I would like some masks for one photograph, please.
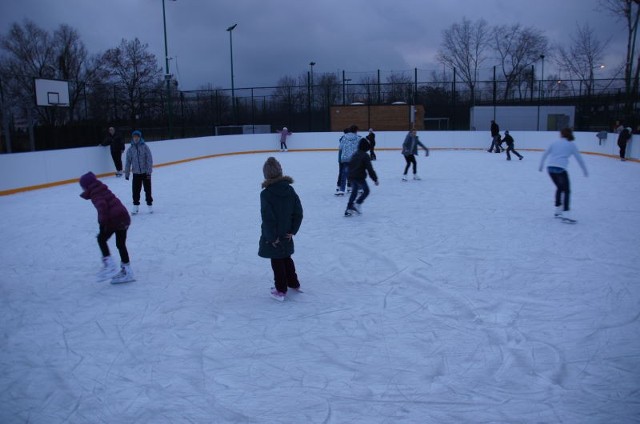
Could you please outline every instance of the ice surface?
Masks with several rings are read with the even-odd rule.
[[[640,164],[585,155],[591,177],[585,178],[574,161],[570,168],[575,225],[566,225],[553,218],[553,185],[547,174],[538,172],[540,153],[523,151],[525,160],[506,162],[504,156],[475,151],[432,151],[430,158],[418,157],[421,181],[400,181],[404,160],[397,151],[379,152],[375,166],[381,181],[364,204],[362,216],[343,218],[347,199],[333,196],[338,165],[336,152],[275,152],[302,199],[305,217],[296,241],[295,261],[304,293],[289,293],[284,303],[269,298],[272,276],[269,261],[256,256],[260,228],[259,193],[265,154],[215,158],[156,169],[153,179],[155,213],[134,216],[127,241],[137,282],[118,286],[93,281],[100,265],[95,208],[79,196],[80,186],[73,184],[0,198],[0,324],[2,332],[0,356],[0,423],[619,423],[640,422]],[[129,206],[130,181],[110,177],[103,180]]]

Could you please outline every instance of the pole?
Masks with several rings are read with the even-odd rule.
[[[493,119],[495,122],[496,116],[496,102],[497,92],[496,71],[496,66],[494,66],[493,69],[493,94],[492,92],[493,100]]]
[[[342,104],[345,105],[345,72],[343,69],[342,74]]]
[[[165,4],[165,0],[162,1],[163,18],[164,38],[165,60],[165,74],[166,88],[168,111],[168,125],[169,139],[173,138],[172,135],[172,108],[170,87],[171,79],[169,67],[168,46],[167,40],[166,19]]]
[[[231,74],[232,106],[232,112],[234,124],[237,124],[236,107],[235,92],[234,77],[233,58],[232,35],[232,31],[236,28],[237,24],[235,24],[227,28],[228,33],[229,31],[230,43],[230,58]]]

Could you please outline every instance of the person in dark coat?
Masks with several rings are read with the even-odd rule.
[[[504,143],[505,141],[507,145],[506,155],[507,153],[507,160],[511,160],[510,152],[517,156],[519,160],[523,160],[523,156],[517,152],[514,148],[514,140],[512,136],[510,135],[508,130],[507,130],[503,139]]]
[[[284,301],[288,288],[300,291],[300,283],[297,276],[294,262],[291,256],[294,252],[294,245],[293,236],[297,234],[303,219],[303,209],[298,195],[291,185],[294,181],[291,177],[283,175],[280,163],[273,157],[269,157],[263,167],[264,180],[260,196],[261,214],[262,220],[258,256],[271,259],[275,287],[271,291],[271,295],[275,300]]]
[[[370,128],[369,131],[368,135],[365,137],[369,143],[370,148],[369,152],[371,160],[374,161],[378,158],[377,157],[375,153],[375,147],[376,143],[375,138],[375,134],[372,128]]]
[[[123,174],[122,155],[125,150],[125,144],[122,138],[116,131],[114,127],[109,127],[108,132],[103,141],[102,146],[110,146],[110,150],[113,162],[116,169],[116,177],[121,177]]]
[[[626,150],[628,141],[630,140],[632,136],[631,132],[631,128],[624,128],[619,134],[617,142],[619,149],[619,155],[622,161],[626,161]]]
[[[486,151],[491,152],[493,152],[495,148],[495,153],[500,153],[502,149],[501,150],[500,143],[500,135],[499,130],[500,132],[499,125],[493,120],[491,120],[491,124],[490,129],[491,133],[492,141],[490,148]]]
[[[371,160],[367,152],[370,148],[369,142],[364,137],[359,143],[357,152],[353,155],[349,165],[350,172],[349,177],[352,188],[347,207],[344,214],[346,216],[352,216],[352,213],[361,214],[360,207],[369,194],[370,190],[366,181],[367,173],[377,186],[378,184],[378,178],[371,163]],[[363,191],[356,201],[359,190]]]
[[[98,244],[102,254],[103,267],[97,275],[99,281],[112,278],[112,283],[120,283],[133,281],[133,273],[130,266],[130,260],[126,244],[127,233],[131,220],[127,210],[118,198],[111,192],[107,186],[97,179],[91,171],[81,176],[79,182],[83,190],[80,195],[83,199],[91,200],[98,213],[99,232],[97,238]],[[116,246],[119,252],[121,261],[120,274],[113,260],[107,242],[114,233],[116,237]]]

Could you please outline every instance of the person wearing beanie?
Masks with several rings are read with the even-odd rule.
[[[429,150],[425,145],[421,143],[415,129],[412,129],[406,136],[402,146],[402,153],[405,158],[406,164],[403,176],[401,181],[407,181],[407,175],[410,165],[413,165],[413,180],[420,180],[420,178],[417,174],[417,163],[415,157],[417,154],[417,149],[420,145],[425,151],[425,156],[429,156]]]
[[[271,297],[279,301],[284,301],[289,288],[300,292],[300,283],[297,276],[294,262],[291,257],[294,252],[294,245],[293,236],[297,234],[303,220],[303,209],[298,195],[291,185],[294,182],[292,178],[283,174],[281,164],[273,157],[269,157],[263,167],[264,179],[260,195],[261,215],[262,220],[258,254],[261,257],[270,259],[274,277],[274,286],[271,290]]]
[[[125,150],[125,146],[124,142],[122,138],[116,131],[114,127],[109,127],[108,132],[101,146],[110,146],[110,150],[113,162],[116,169],[116,177],[120,177],[123,175],[122,168],[123,168],[122,161],[122,154]]]
[[[130,266],[130,261],[126,243],[127,231],[131,221],[127,210],[117,197],[111,192],[107,186],[97,179],[91,171],[81,176],[79,182],[83,190],[80,197],[87,200],[91,200],[98,213],[99,232],[97,238],[98,244],[102,254],[103,265],[97,276],[98,282],[110,279],[112,284],[124,283],[134,281],[133,273]],[[116,237],[116,246],[120,254],[121,266],[117,268],[111,256],[107,242],[114,233]]]
[[[377,175],[372,166],[370,157],[367,153],[370,149],[370,145],[366,138],[362,138],[359,143],[358,147],[358,151],[354,153],[349,164],[349,178],[351,183],[352,189],[344,216],[348,217],[354,214],[361,214],[361,205],[371,192],[366,181],[367,173],[374,182],[376,186],[379,184]],[[356,199],[360,190],[362,190],[360,196]]]
[[[142,133],[138,130],[132,131],[131,147],[127,150],[125,168],[125,179],[128,180],[131,172],[133,174],[132,185],[132,193],[133,203],[132,214],[137,214],[139,210],[141,190],[144,186],[145,198],[149,213],[153,212],[152,206],[153,200],[151,186],[151,179],[153,164],[152,153],[142,137]]]
[[[280,150],[283,152],[289,151],[288,150],[286,142],[287,137],[293,134],[293,133],[288,130],[287,127],[283,127],[282,130],[277,131],[280,135]]]
[[[545,162],[548,157],[547,170],[549,175],[556,187],[555,198],[555,211],[554,216],[561,219],[566,223],[576,223],[576,220],[569,215],[570,207],[570,185],[569,176],[567,170],[570,156],[574,156],[582,169],[585,177],[588,177],[588,172],[582,156],[573,141],[575,138],[570,128],[565,128],[561,130],[561,138],[550,145],[545,151],[541,159],[538,171],[542,172]]]
[[[510,161],[511,159],[510,152],[517,156],[519,160],[523,160],[523,156],[516,151],[514,147],[514,140],[512,136],[510,134],[508,130],[507,130],[503,139],[506,142],[507,146],[506,155],[507,153],[507,160]]]
[[[368,135],[365,137],[368,141],[370,146],[370,148],[369,152],[371,160],[374,161],[378,158],[377,157],[375,153],[375,147],[376,143],[375,138],[375,134],[372,128],[370,128],[369,131]]]

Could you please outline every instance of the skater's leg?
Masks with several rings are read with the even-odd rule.
[[[129,257],[128,252],[126,245],[127,229],[124,229],[115,231],[116,246],[118,249],[120,256],[121,262],[127,264],[131,261]]]
[[[290,257],[284,259],[285,270],[286,274],[286,280],[287,286],[291,288],[296,289],[300,287],[300,285],[296,271],[294,262],[292,258]]]
[[[110,252],[107,241],[113,234],[113,230],[107,230],[105,226],[100,225],[99,232],[97,236],[97,241],[103,257],[107,257],[110,256]]]
[[[143,182],[144,174],[133,174],[132,185],[132,192],[133,204],[135,205],[139,205],[140,203],[140,196]]]
[[[363,191],[363,192],[360,196],[356,202],[358,204],[362,204],[366,198],[367,198],[370,193],[370,190],[366,180],[360,180],[362,181],[358,181],[358,185]],[[356,191],[355,188],[354,191]]]
[[[285,259],[281,258],[271,258],[271,264],[274,275],[274,283],[276,290],[283,293],[287,293],[286,272],[286,264]]]
[[[407,173],[411,163],[410,156],[411,155],[406,155],[404,156],[406,163],[406,164],[403,175],[407,175]]]
[[[410,156],[413,169],[413,174],[416,175],[417,173],[417,163],[416,159],[414,155],[412,155]]]
[[[358,194],[358,190],[360,182],[355,180],[351,180],[351,186],[352,190],[349,197],[347,208],[348,209],[352,208],[355,200]]]
[[[341,167],[342,171],[341,173],[340,190],[343,192],[345,192],[347,180],[348,180],[349,170],[349,164],[347,163],[341,163]]]
[[[146,204],[150,206],[153,204],[152,192],[151,175],[149,174],[145,174],[143,179],[142,182],[144,188]]]
[[[122,170],[122,166],[121,155],[119,151],[116,151],[118,152],[112,150],[111,153],[112,158],[116,171],[120,172]]]

